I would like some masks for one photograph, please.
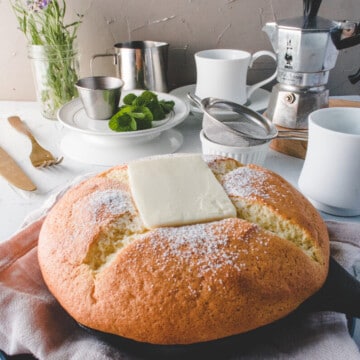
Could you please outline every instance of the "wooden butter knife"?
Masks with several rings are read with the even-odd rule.
[[[17,164],[14,160],[5,150],[0,147],[0,173],[8,182],[17,187],[23,190],[29,191],[33,191],[37,189],[31,180]]]

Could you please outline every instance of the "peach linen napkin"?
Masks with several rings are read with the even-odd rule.
[[[0,244],[0,348],[9,355],[22,354],[32,354],[35,358],[55,360],[74,359],[98,360],[107,359],[139,359],[148,358],[128,354],[94,337],[78,326],[74,320],[63,310],[47,289],[43,281],[37,261],[37,242],[40,229],[47,212],[56,200],[55,196],[41,209],[28,218],[23,228],[7,241]],[[210,357],[214,359],[290,359],[345,360],[360,359],[360,353],[355,343],[349,334],[345,315],[331,312],[319,312],[306,314],[289,321],[284,325],[279,325],[258,343],[247,347],[238,347],[229,354],[215,353]],[[350,272],[355,262],[360,261],[360,224],[327,222],[331,238],[332,254]]]

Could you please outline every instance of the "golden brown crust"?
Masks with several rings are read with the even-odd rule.
[[[300,228],[303,233],[307,235],[313,247],[313,257],[319,262],[326,265],[329,257],[329,244],[326,226],[317,210],[312,206],[306,198],[283,178],[277,174],[259,166],[250,164],[251,165],[240,167],[222,177],[221,180],[229,196],[236,204],[238,200],[245,198],[247,207],[251,204],[259,205],[270,212],[275,217],[267,224],[265,219],[262,220],[264,228],[268,229],[278,234],[290,232],[295,228]],[[237,203],[238,213],[241,213],[241,207]],[[294,236],[299,236],[299,234],[294,234]],[[287,225],[290,229],[286,229]]]
[[[237,207],[240,214],[252,217],[257,205],[266,210],[260,214],[280,219],[278,226],[288,226],[290,233],[282,230],[280,236],[263,228],[252,221],[236,218],[203,224],[148,230],[144,228],[132,199],[127,179],[126,166],[116,167],[85,181],[69,191],[55,206],[47,217],[40,234],[38,251],[40,266],[47,286],[64,308],[79,322],[89,327],[139,341],[160,344],[186,344],[217,339],[251,330],[274,321],[288,314],[321,287],[327,275],[329,251],[329,242],[325,224],[310,203],[290,185],[279,176],[259,167],[241,165],[229,159],[213,158],[206,160]],[[242,174],[242,190],[238,188],[237,171]],[[297,243],[300,233],[306,235],[302,243]],[[290,234],[293,229],[298,229],[297,237]],[[252,171],[260,176],[249,176]],[[311,251],[306,247],[311,242]]]

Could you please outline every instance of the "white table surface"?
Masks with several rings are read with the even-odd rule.
[[[62,155],[60,145],[65,130],[58,121],[45,119],[40,114],[38,104],[34,102],[0,101],[0,146],[9,153],[39,188],[33,192],[28,192],[20,190],[10,185],[4,178],[0,176],[0,241],[4,241],[13,235],[20,227],[27,215],[40,207],[52,193],[57,192],[79,176],[92,172],[101,172],[110,166],[93,165],[76,161],[66,156],[60,165],[42,169],[37,169],[32,166],[28,157],[31,145],[28,139],[10,126],[7,120],[7,116],[17,115],[27,122],[40,144],[58,156]],[[270,150],[264,166],[276,172],[282,176],[296,187],[299,175],[303,164],[303,160],[289,156]],[[201,119],[197,116],[190,115],[186,120],[175,128],[182,133],[184,140],[183,144],[177,152],[201,152],[201,146],[199,138],[199,132],[201,128]],[[343,218],[322,214],[325,219],[360,222],[360,216]]]

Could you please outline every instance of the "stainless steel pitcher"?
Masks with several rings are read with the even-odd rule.
[[[116,67],[116,76],[120,78],[124,81],[124,90],[143,89],[151,90],[161,92],[168,92],[167,75],[168,53],[169,44],[164,42],[148,41],[129,41],[131,42],[118,43],[114,45],[114,53],[102,54],[96,54],[91,58],[90,65],[91,71],[93,74],[93,67],[95,59],[101,57],[113,57],[114,63]]]

